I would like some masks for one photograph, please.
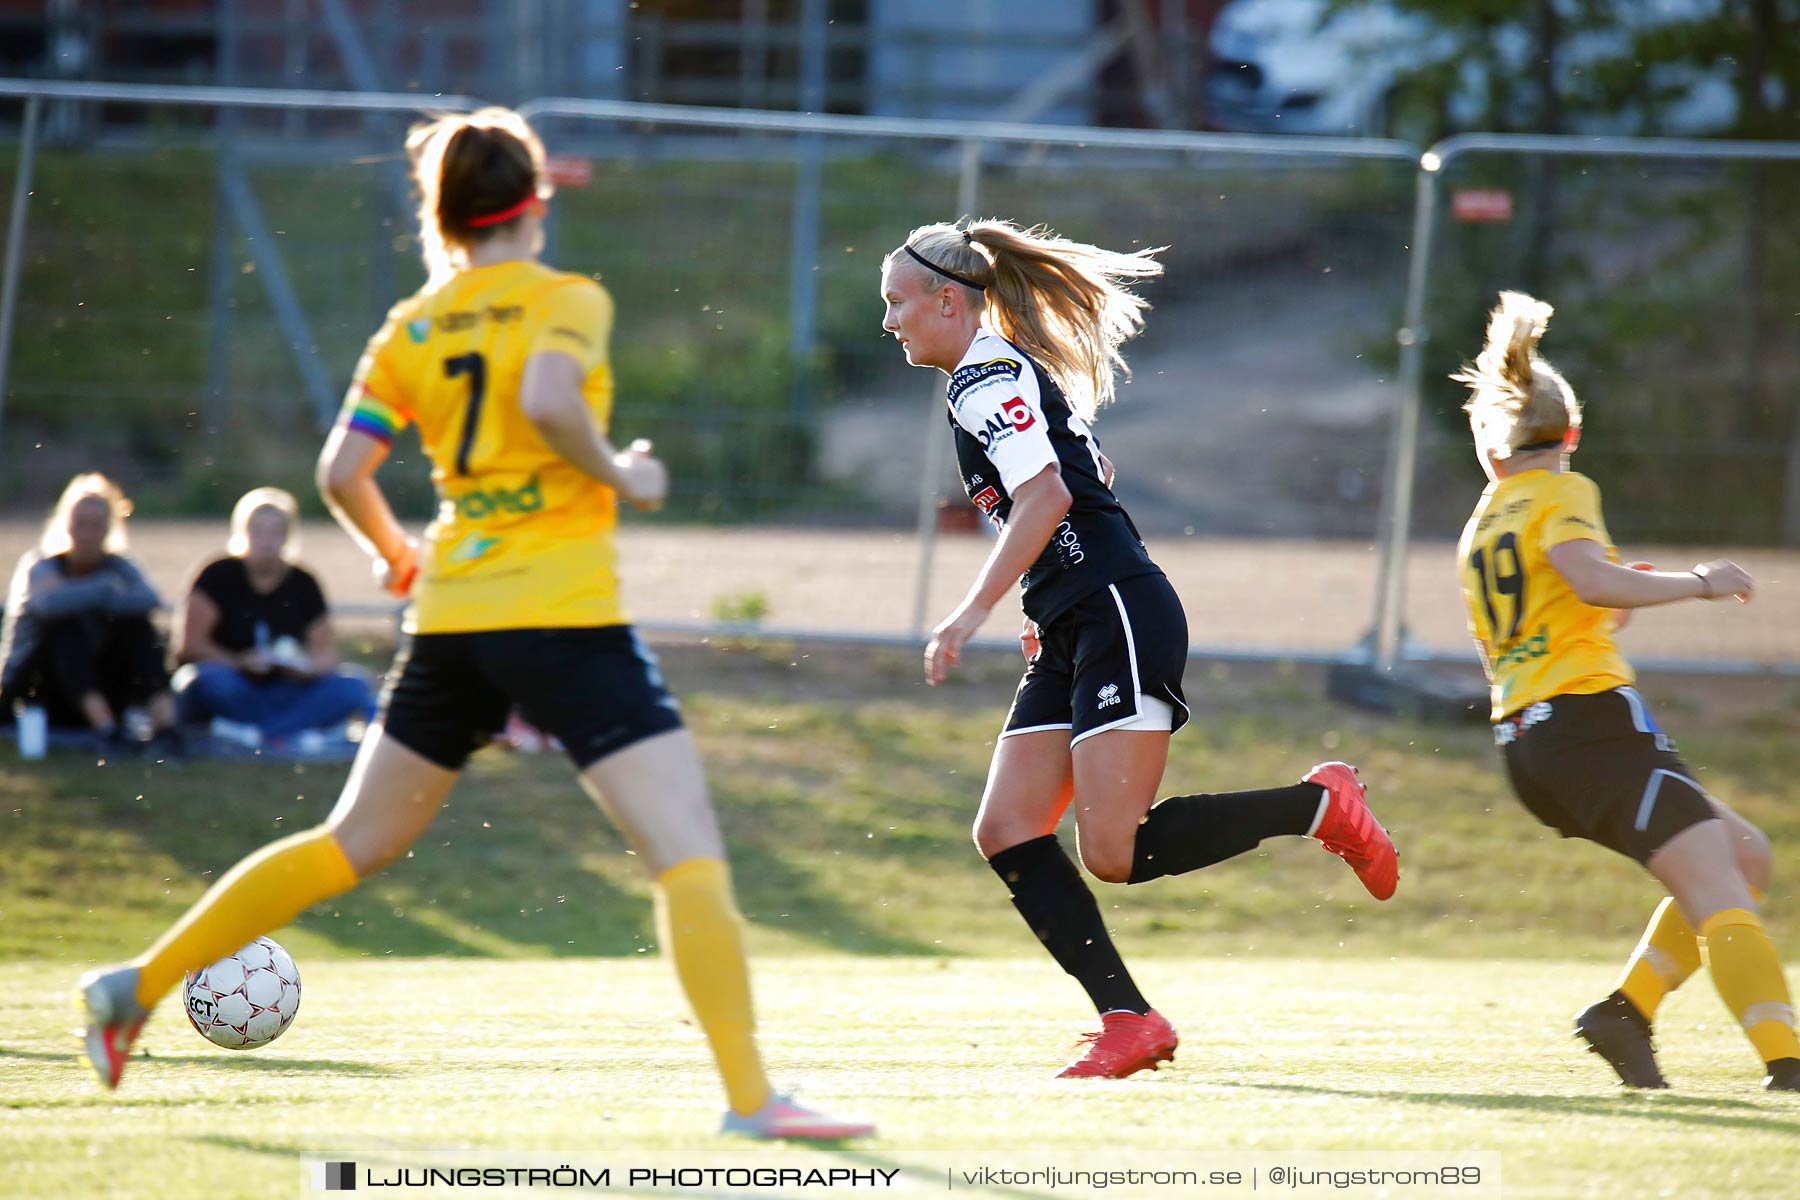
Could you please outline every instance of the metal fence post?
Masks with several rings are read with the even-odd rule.
[[[31,96],[26,99],[22,121],[20,146],[7,233],[4,272],[0,279],[0,427],[2,427],[9,382],[10,355],[16,316],[17,298],[22,270],[28,205],[35,166],[35,157],[43,103],[41,97]]]
[[[237,281],[237,239],[228,216],[227,177],[238,169],[238,137],[241,115],[236,109],[228,108],[216,112],[215,182],[212,190],[214,214],[210,251],[208,291],[208,348],[206,385],[202,403],[203,432],[214,449],[222,447],[221,434],[230,425],[231,354],[234,307],[233,294]],[[239,85],[240,22],[236,3],[218,4],[218,76],[222,86]]]
[[[1414,221],[1403,322],[1401,331],[1400,399],[1389,450],[1389,482],[1382,499],[1380,526],[1381,537],[1374,625],[1374,667],[1380,672],[1392,671],[1398,660],[1405,598],[1405,578],[1422,397],[1423,361],[1429,333],[1425,323],[1425,295],[1430,279],[1430,260],[1435,222],[1440,158],[1429,152],[1421,157],[1416,182]]]
[[[918,519],[919,553],[911,628],[914,636],[923,636],[928,627],[930,590],[937,535],[937,507],[940,481],[944,468],[949,441],[944,430],[942,393],[934,382],[926,408],[924,463],[921,474]],[[972,139],[963,143],[956,210],[963,216],[972,219],[978,199],[982,146]]]
[[[790,244],[790,319],[789,354],[793,369],[792,416],[800,427],[809,424],[812,416],[812,381],[810,377],[817,337],[817,274],[820,240],[823,140],[819,134],[805,134],[800,140]],[[823,112],[826,106],[826,23],[825,0],[804,0],[801,16],[801,110],[811,113]]]

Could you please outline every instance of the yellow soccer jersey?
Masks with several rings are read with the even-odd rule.
[[[623,623],[613,541],[617,518],[616,495],[557,456],[525,416],[518,402],[523,368],[532,354],[557,351],[575,358],[584,370],[583,394],[600,428],[606,430],[614,393],[607,350],[613,315],[612,299],[594,280],[522,260],[469,269],[394,306],[360,361],[339,423],[387,442],[408,423],[417,423],[439,498],[405,625],[409,632],[429,633],[541,627],[587,627]]]
[[[1591,694],[1634,682],[1634,673],[1613,642],[1613,611],[1583,603],[1546,557],[1550,547],[1582,539],[1599,542],[1613,562],[1619,559],[1603,524],[1598,487],[1584,475],[1533,470],[1491,484],[1484,492],[1459,541],[1458,564],[1472,632],[1482,649],[1491,686],[1492,719],[1496,721],[1526,705],[1561,694]]]

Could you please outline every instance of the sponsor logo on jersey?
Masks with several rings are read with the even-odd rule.
[[[1529,636],[1500,647],[1500,652],[1494,663],[1494,670],[1499,671],[1509,667],[1520,666],[1532,661],[1546,657],[1548,653],[1548,625],[1540,625],[1536,632]]]
[[[952,409],[959,408],[964,394],[969,390],[986,379],[997,378],[1019,379],[1023,369],[1022,363],[1017,360],[1008,358],[998,358],[981,364],[973,364],[959,368],[952,374],[948,387],[948,398]]]
[[[565,338],[572,341],[585,348],[591,347],[592,343],[590,338],[580,331],[572,328],[559,326],[550,330],[551,336]]]
[[[1099,708],[1103,709],[1121,703],[1122,699],[1119,693],[1119,687],[1115,684],[1110,683],[1098,689]]]
[[[1071,523],[1066,519],[1060,523],[1049,544],[1055,548],[1065,567],[1077,565],[1084,561],[1085,553]]]
[[[430,318],[420,318],[407,323],[406,328],[409,335],[414,343],[421,344],[425,342],[430,335],[432,323]]]
[[[525,309],[519,305],[491,306],[484,309],[448,312],[437,315],[435,324],[439,330],[451,334],[468,331],[477,327],[485,321],[491,321],[497,324],[503,324],[523,319]]]
[[[462,564],[480,559],[496,546],[500,545],[503,539],[486,535],[476,531],[470,531],[452,547],[446,556],[446,562],[453,564]]]
[[[1491,523],[1513,515],[1530,507],[1533,502],[1532,497],[1509,502],[1504,508],[1486,513],[1477,524],[1478,531],[1485,531]]]
[[[1562,519],[1565,524],[1569,524],[1592,530],[1597,528],[1594,523],[1581,516],[1573,514],[1567,514]]]
[[[971,500],[980,510],[984,516],[992,518],[995,508],[999,503],[1001,498],[997,490],[991,486],[987,486],[971,496]]]
[[[479,521],[498,515],[524,515],[541,511],[545,503],[538,474],[534,474],[525,485],[517,489],[498,487],[476,490],[445,498],[453,505],[457,515],[464,520]]]
[[[977,437],[984,450],[991,450],[993,446],[1016,433],[1030,429],[1036,422],[1035,413],[1022,397],[1015,396],[1001,406],[1000,412],[986,421],[982,430],[977,432]]]

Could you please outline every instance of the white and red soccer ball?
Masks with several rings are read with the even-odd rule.
[[[290,954],[269,937],[260,937],[233,954],[186,976],[183,988],[184,1006],[192,1026],[211,1042],[225,1048],[246,1050],[264,1047],[284,1033],[293,1022],[300,1002],[300,975]]]

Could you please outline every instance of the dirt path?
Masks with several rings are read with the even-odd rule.
[[[708,622],[718,601],[760,596],[771,627],[824,633],[906,635],[911,629],[918,559],[916,539],[897,533],[766,528],[627,527],[620,540],[630,612],[648,626]],[[1330,656],[1350,647],[1367,631],[1374,593],[1375,555],[1366,542],[1235,538],[1151,537],[1151,551],[1164,566],[1187,604],[1192,641],[1203,648]],[[1737,557],[1757,575],[1763,589],[1754,604],[1683,604],[1644,613],[1620,638],[1628,653],[1645,658],[1722,659],[1800,663],[1800,553],[1746,549]],[[1419,545],[1409,563],[1409,627],[1419,644],[1460,654],[1468,642],[1448,544]],[[194,569],[222,546],[224,523],[134,520],[133,549],[166,599],[176,597]],[[303,558],[320,576],[334,604],[369,608],[383,604],[362,555],[337,527],[319,523],[303,530]],[[958,602],[991,544],[983,534],[940,537],[926,620],[934,624]],[[0,520],[0,563],[12,564],[38,535],[35,521]],[[1691,550],[1633,547],[1632,552],[1666,564],[1692,563],[1698,556]],[[1010,639],[1018,621],[1010,607],[991,618],[984,636]]]

